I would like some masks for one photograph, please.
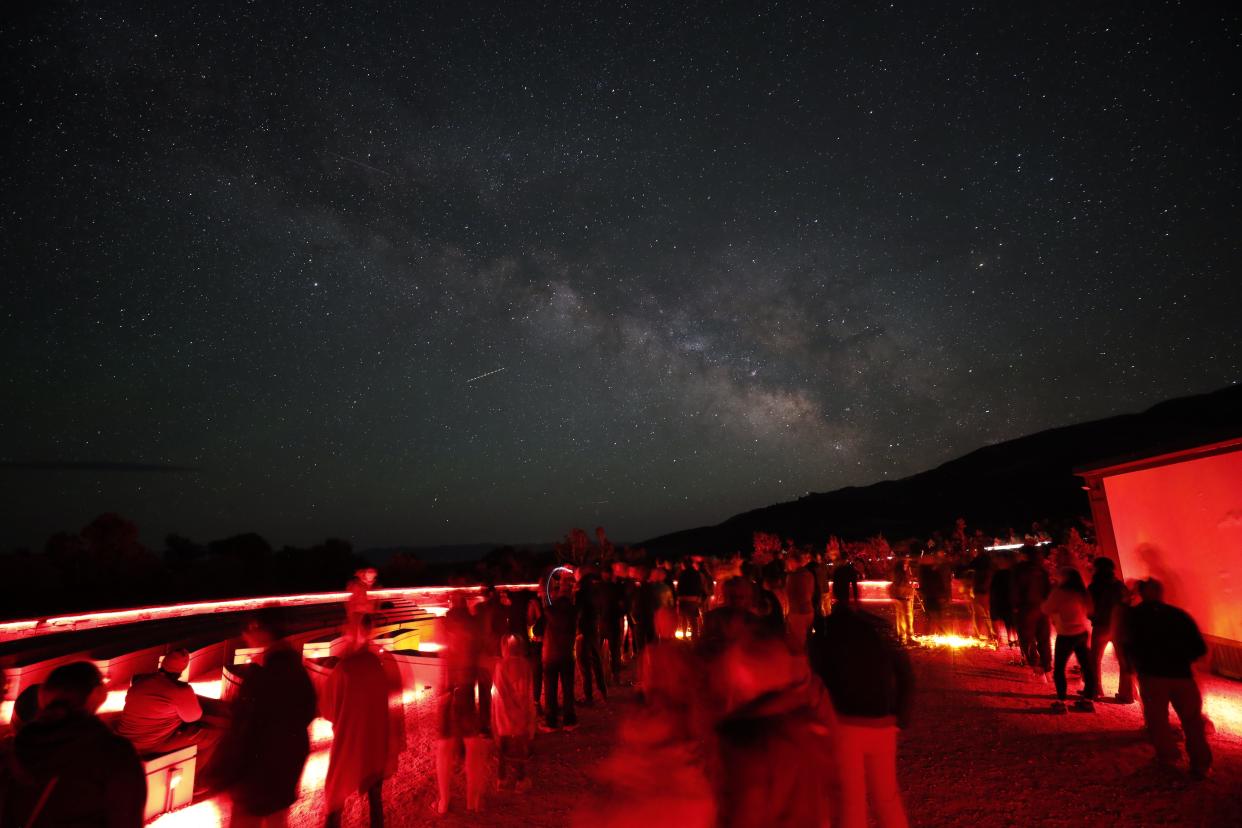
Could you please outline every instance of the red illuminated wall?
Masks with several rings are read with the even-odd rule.
[[[1103,481],[1124,578],[1156,577],[1165,584],[1167,601],[1191,612],[1204,633],[1242,643],[1242,450],[1104,477]]]

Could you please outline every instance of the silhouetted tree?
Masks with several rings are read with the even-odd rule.
[[[399,552],[392,555],[379,569],[379,577],[382,584],[390,586],[410,586],[417,585],[427,568],[425,563],[414,554],[410,552]]]
[[[231,559],[243,562],[256,562],[271,556],[272,548],[264,538],[255,533],[245,533],[209,542],[208,547],[209,554],[215,557]]]
[[[166,563],[170,566],[177,569],[185,569],[201,561],[206,555],[206,549],[201,545],[174,532],[166,536],[163,557]]]

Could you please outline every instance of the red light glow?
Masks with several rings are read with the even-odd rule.
[[[345,602],[349,596],[346,592],[296,594],[242,599],[197,602],[56,616],[42,619],[26,619],[0,623],[0,640],[65,631],[97,628],[137,622],[206,614],[251,611],[270,606],[299,606]],[[400,599],[439,601],[452,592],[482,592],[483,586],[473,587],[426,587],[372,590],[370,595],[377,600]],[[497,586],[501,590],[535,590],[538,584],[512,584]]]
[[[1242,597],[1235,586],[1242,577],[1242,450],[1105,476],[1103,483],[1123,574],[1126,579],[1155,577],[1164,583],[1167,602],[1190,612],[1204,633],[1242,645]]]

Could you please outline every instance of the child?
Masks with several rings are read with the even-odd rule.
[[[530,745],[536,729],[536,713],[532,688],[532,671],[530,662],[526,656],[522,640],[512,634],[503,640],[501,660],[496,664],[493,677],[492,727],[498,742],[499,763],[498,774],[498,786],[502,789],[524,790],[530,785],[525,769],[530,753]]]

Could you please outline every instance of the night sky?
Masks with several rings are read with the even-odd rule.
[[[112,510],[136,520],[153,546],[172,530],[202,541],[248,530],[291,545],[339,535],[363,546],[552,539],[579,525],[633,541],[804,494],[911,474],[988,443],[1221,387],[1242,379],[1239,169],[1242,24],[1235,12],[1169,4],[1144,14],[1122,5],[772,3],[765,11],[726,16],[715,3],[390,3],[73,3],[7,11],[2,30],[0,216],[0,548],[32,544]]]

